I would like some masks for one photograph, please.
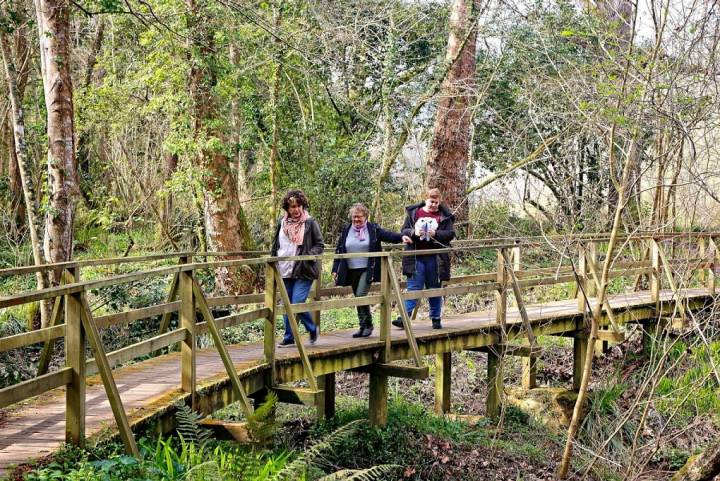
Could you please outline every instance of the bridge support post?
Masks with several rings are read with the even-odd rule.
[[[537,387],[537,358],[534,354],[526,357],[522,357],[522,387],[525,389],[533,389]]]
[[[182,328],[186,329],[186,338],[181,344],[181,386],[183,391],[191,394],[191,403],[192,409],[196,409],[197,405],[196,382],[196,309],[193,291],[193,275],[192,271],[184,271],[179,273],[179,298],[181,302],[180,311],[180,324]]]
[[[643,351],[647,356],[655,349],[663,334],[668,325],[672,325],[672,322],[668,318],[660,317],[658,318],[649,320],[641,325],[643,329],[642,338]]]
[[[448,352],[435,355],[436,356],[435,398],[435,410],[437,414],[444,414],[450,412],[451,408],[451,378],[452,354]]]
[[[72,378],[66,389],[66,419],[65,436],[66,442],[83,448],[85,444],[85,407],[86,395],[85,374],[86,370],[85,353],[86,337],[81,318],[82,307],[79,296],[70,294],[64,296],[64,316],[66,325],[65,346],[66,366],[72,368]],[[79,282],[80,267],[74,267],[69,270],[75,282]],[[55,302],[60,302],[58,297]]]
[[[588,342],[587,335],[583,332],[578,332],[573,338],[573,390],[579,390],[582,381],[585,359],[588,354]]]
[[[318,388],[323,391],[319,396],[319,401],[316,407],[318,420],[325,419],[332,419],[335,415],[335,373],[333,372],[318,377]]]
[[[499,351],[491,346],[488,352],[488,357],[487,364],[488,374],[487,378],[488,382],[488,389],[486,403],[486,415],[489,417],[496,417],[500,415],[502,404],[502,396],[504,387],[503,376],[503,352],[501,347]]]
[[[588,310],[587,303],[587,298],[597,297],[596,282],[593,278],[589,268],[589,264],[597,265],[597,244],[594,242],[590,242],[585,246],[581,246],[579,250],[578,277],[580,284],[577,289],[578,311],[585,312]]]
[[[388,376],[375,372],[371,372],[369,378],[369,415],[371,424],[377,426],[385,426],[387,423],[388,409]]]

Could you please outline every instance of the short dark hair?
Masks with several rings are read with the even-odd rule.
[[[282,207],[287,213],[290,206],[291,199],[293,200],[298,204],[306,209],[308,208],[309,204],[307,198],[304,193],[300,190],[289,190],[285,195],[282,200]]]

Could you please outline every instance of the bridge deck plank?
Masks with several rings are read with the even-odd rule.
[[[4,419],[0,419],[0,478],[12,466],[49,455],[64,442],[65,416],[64,388],[59,388],[9,408]],[[123,402],[131,417],[180,388],[180,357],[178,352],[166,355],[114,370],[115,379]],[[428,342],[434,337],[460,334],[464,331],[496,327],[494,311],[482,311],[443,318],[443,330],[432,330],[429,322],[419,321],[412,324],[418,342]],[[380,348],[379,329],[369,338],[353,339],[349,336],[353,330],[323,332],[318,344],[307,350],[311,357],[361,350],[376,346]],[[96,376],[88,379],[87,393],[87,432],[89,437],[108,426],[114,427],[113,415],[102,384]],[[572,299],[527,306],[528,316],[533,324],[576,315],[577,301]],[[228,346],[230,355],[240,374],[262,361],[263,347],[261,343]],[[197,359],[198,382],[222,376],[225,371],[216,349],[198,350]],[[614,309],[628,307],[649,305],[650,293],[646,292],[612,295],[610,302]],[[299,359],[296,349],[278,349],[276,358],[280,363]],[[508,325],[522,323],[517,309],[509,309]],[[689,289],[684,292],[690,297],[706,297],[706,289]],[[393,340],[405,339],[405,331],[392,329]],[[669,290],[661,293],[663,300],[671,300],[672,294]]]

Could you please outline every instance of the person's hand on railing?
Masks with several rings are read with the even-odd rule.
[[[402,237],[402,242],[406,244],[412,244],[413,242],[411,238],[409,236],[405,235],[403,236]]]

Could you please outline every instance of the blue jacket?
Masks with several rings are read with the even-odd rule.
[[[395,233],[381,228],[377,223],[367,222],[370,243],[369,252],[382,252],[381,242],[398,243],[402,242],[402,234]],[[347,259],[334,259],[332,272],[337,272],[336,286],[350,286],[347,274],[348,270]],[[380,281],[381,263],[378,258],[369,257],[367,269],[369,282]],[[346,224],[343,228],[340,238],[339,238],[335,252],[339,254],[347,253],[345,245],[352,224]]]

